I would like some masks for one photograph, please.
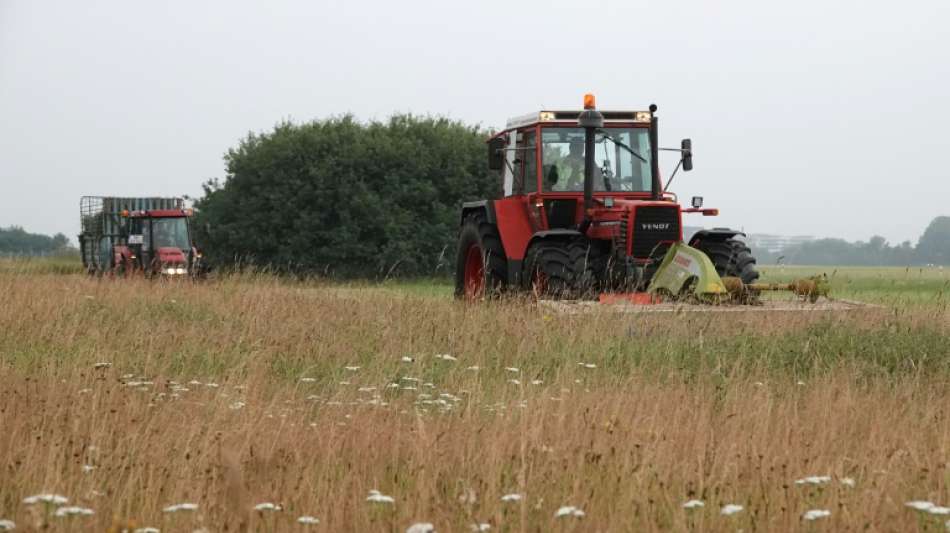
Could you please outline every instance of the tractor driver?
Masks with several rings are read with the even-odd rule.
[[[569,154],[558,163],[558,174],[567,178],[562,186],[554,189],[568,192],[583,191],[584,187],[584,166],[585,168],[584,146],[584,142],[571,142],[569,145]],[[602,173],[599,168],[595,165],[594,170],[594,190],[604,190]]]

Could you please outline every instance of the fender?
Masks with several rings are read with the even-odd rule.
[[[694,244],[702,240],[713,241],[724,241],[733,238],[738,235],[745,237],[746,235],[744,232],[727,228],[713,228],[711,229],[704,229],[696,232],[691,238],[689,242],[689,246],[694,246]]]
[[[532,237],[530,242],[532,243],[539,239],[554,238],[559,238],[580,236],[584,235],[581,231],[564,228],[559,229],[553,229],[536,232]]]
[[[464,202],[462,205],[461,216],[459,222],[460,227],[467,216],[476,212],[483,212],[486,217],[486,221],[492,224],[497,224],[497,219],[494,207],[494,201],[490,200],[481,200],[477,201]]]

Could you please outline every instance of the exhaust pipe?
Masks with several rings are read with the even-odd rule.
[[[604,119],[602,114],[596,110],[595,99],[592,94],[585,94],[584,99],[584,111],[578,116],[578,126],[585,129],[585,154],[584,177],[584,220],[581,225],[583,233],[590,224],[590,216],[589,212],[593,207],[593,182],[596,163],[594,154],[594,150],[596,130],[603,127]]]

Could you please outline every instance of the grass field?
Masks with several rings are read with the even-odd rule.
[[[477,304],[456,303],[445,283],[336,284],[247,275],[194,284],[86,278],[63,265],[0,261],[0,518],[15,521],[18,530],[97,531],[152,527],[165,531],[403,531],[416,522],[431,522],[439,532],[465,531],[484,523],[494,531],[944,531],[950,515],[912,510],[904,503],[919,499],[950,507],[950,270],[827,268],[838,296],[882,305],[846,314],[722,314],[643,316],[608,314],[558,315],[522,300]],[[54,504],[23,504],[25,497],[46,492],[59,494],[95,514],[57,517]],[[804,267],[772,267],[764,276],[773,282],[815,271]],[[582,509],[584,516],[555,516],[564,505]],[[809,509],[831,511],[813,522],[802,518]],[[162,511],[180,502],[198,504],[195,510]],[[281,511],[254,510],[259,503],[276,503]],[[367,501],[374,489],[394,501]],[[729,504],[743,506],[733,515],[720,513]],[[297,522],[304,515],[319,518],[319,525]],[[695,498],[703,507],[682,507]]]

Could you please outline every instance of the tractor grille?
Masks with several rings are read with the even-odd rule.
[[[648,258],[655,249],[659,252],[666,249],[668,245],[657,246],[663,241],[678,241],[680,237],[679,216],[677,207],[640,206],[635,211],[633,225],[631,255],[636,258]]]

